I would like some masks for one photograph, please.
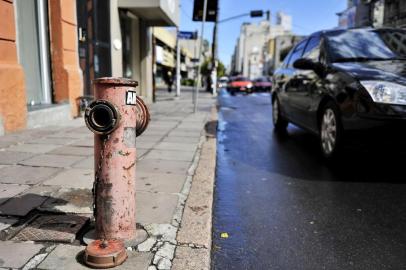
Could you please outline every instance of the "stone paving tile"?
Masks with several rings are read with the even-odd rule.
[[[177,125],[177,129],[179,129],[184,130],[182,129],[189,130],[196,130],[201,131],[203,128],[202,124],[197,122],[182,122],[178,127]]]
[[[85,248],[84,246],[63,245],[59,245],[54,249],[38,267],[38,269],[51,270],[57,269],[61,269],[62,264],[64,270],[84,270],[90,269],[83,264],[83,252]],[[119,270],[147,270],[150,263],[152,259],[152,253],[143,253],[131,251],[127,251],[128,259],[121,265],[113,268]]]
[[[195,269],[204,270],[210,270],[210,250],[202,248],[198,249],[190,247],[177,247],[171,270],[176,270]]]
[[[199,138],[201,136],[201,132],[193,131],[181,131],[175,130],[171,132],[170,132],[168,136],[173,136],[188,137],[192,137]]]
[[[36,194],[32,194],[28,193],[29,194],[23,194],[17,197],[15,197],[11,199],[4,204],[0,206],[0,214],[6,215],[19,216],[23,216],[27,215],[30,211],[41,205],[47,198],[46,196],[41,196]]]
[[[20,164],[25,165],[34,166],[53,167],[60,168],[64,167],[68,167],[81,160],[85,158],[81,156],[63,155],[59,155],[45,154],[43,155],[39,155],[29,159],[20,162]]]
[[[92,189],[62,188],[57,191],[53,193],[51,198],[47,199],[47,201],[42,204],[40,208],[41,210],[55,212],[73,213],[82,214],[93,214],[93,198],[91,190]]]
[[[7,167],[12,166],[10,165],[0,165],[0,170]],[[1,153],[1,152],[0,151],[0,153]]]
[[[157,160],[149,159],[147,160],[139,160],[137,164],[137,170],[145,172],[159,173],[170,174],[186,174],[191,162],[179,161]]]
[[[17,223],[18,219],[5,217],[0,217],[0,231],[2,231],[8,228],[16,223]]]
[[[141,135],[146,137],[151,136],[161,136],[165,134],[166,132],[163,133],[161,130],[151,130],[147,128],[145,132]]]
[[[60,171],[60,169],[56,168],[39,167],[23,166],[11,166],[0,170],[0,183],[24,184],[36,184],[44,180],[48,179]]]
[[[155,127],[148,126],[147,131],[145,131],[145,132],[149,131],[148,132],[152,134],[152,133],[154,134],[159,132],[162,135],[167,133],[174,128],[170,127],[166,127],[154,126]]]
[[[141,171],[137,171],[136,178],[136,190],[139,191],[157,192],[174,193],[180,193],[183,186],[187,175],[175,174],[170,174],[150,173],[146,173]]]
[[[84,139],[78,140],[70,144],[70,145],[75,146],[88,147],[92,147],[93,149],[94,145],[94,139],[92,138],[88,138],[90,139]]]
[[[152,120],[149,125],[148,128],[151,127],[167,127],[169,128],[174,127],[179,124],[179,121],[173,121],[165,120],[159,119],[161,120]]]
[[[166,136],[162,141],[162,143],[167,143],[165,142],[172,143],[193,143],[197,144],[199,141],[200,137],[190,137],[172,136]]]
[[[152,150],[142,159],[146,160],[153,159],[157,160],[182,161],[190,161],[192,160],[194,156],[194,152],[179,151],[167,150]]]
[[[178,195],[161,193],[152,193],[148,192],[138,191],[136,194],[136,205],[143,207],[136,207],[136,221],[142,224],[159,223],[171,223],[172,218],[178,202]]]
[[[136,152],[137,156],[137,158],[141,157],[142,156],[150,150],[151,149],[137,148]]]
[[[71,188],[82,188],[91,189],[93,185],[94,174],[93,170],[87,169],[77,169],[71,168],[73,169],[66,169],[61,172],[47,181],[43,182],[43,185],[53,185]]]
[[[8,268],[21,268],[35,255],[41,250],[44,246],[40,244],[26,243],[20,243],[8,241],[2,241],[0,245],[0,262],[1,262],[0,266]]]
[[[0,204],[13,197],[21,193],[29,188],[29,186],[27,185],[23,185],[5,184],[0,184]]]
[[[94,170],[94,157],[88,157],[74,164],[72,167],[75,168],[87,169]]]
[[[57,133],[47,136],[49,138],[60,138],[69,140],[74,139],[83,139],[93,137],[93,135],[91,134],[77,133],[69,132],[59,132],[61,133]],[[90,131],[88,132],[90,133]]]
[[[95,150],[91,147],[87,147],[67,146],[62,146],[64,147],[60,147],[49,152],[50,154],[63,155],[82,156],[88,156],[93,155],[94,151]]]
[[[20,140],[19,136],[16,135],[16,133],[12,134],[8,134],[1,136],[0,137],[0,143],[16,143],[20,142]]]
[[[161,150],[165,150],[182,151],[195,152],[197,148],[197,143],[183,143],[165,142],[161,142],[154,147],[154,149]]]
[[[137,149],[138,147],[146,149],[154,147],[158,142],[159,141],[147,141],[143,139],[137,139],[136,141],[136,145]]]
[[[5,141],[0,141],[0,149],[9,147],[10,146],[16,144],[15,142]]]
[[[26,144],[42,144],[59,145],[66,145],[71,144],[76,141],[75,140],[75,139],[57,138],[47,137],[45,138],[38,138],[34,140],[27,141]]]
[[[60,145],[42,144],[24,144],[15,145],[8,148],[7,151],[11,151],[22,152],[38,154],[45,153],[49,152],[59,147],[60,147]]]
[[[15,164],[21,161],[31,158],[34,155],[31,153],[16,152],[8,151],[0,151],[0,164],[5,165],[10,165]]]

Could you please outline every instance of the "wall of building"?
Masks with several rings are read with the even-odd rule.
[[[386,26],[404,28],[406,27],[406,2],[403,0],[386,0],[384,4],[384,25]]]
[[[119,17],[118,0],[110,0],[110,22],[111,44],[111,72],[113,77],[123,77],[122,48],[122,41],[120,21]]]
[[[83,94],[82,74],[79,67],[78,52],[77,27],[76,20],[76,4],[75,0],[49,0],[48,4],[49,12],[50,40],[51,61],[52,65],[53,90],[54,101],[57,103],[66,102],[70,102],[72,116],[78,116],[79,113],[76,99]]]
[[[14,6],[13,1],[0,0],[0,116],[2,125],[0,128],[4,132],[10,132],[19,130],[25,128],[27,115],[25,86],[24,83],[24,73],[22,68],[19,64],[17,55],[16,32]]]
[[[272,55],[269,54],[269,40],[279,36],[286,35],[291,33],[292,17],[280,12],[277,15],[277,20],[276,24],[271,24],[269,20],[264,20],[257,24],[244,23],[241,27],[240,34],[237,40],[231,66],[232,67],[231,74],[241,74],[252,79],[259,76],[269,74]]]

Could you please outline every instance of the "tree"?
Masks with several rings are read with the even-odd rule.
[[[206,76],[210,75],[211,71],[211,58],[207,58],[202,64],[201,69],[201,75]],[[217,72],[217,76],[220,77],[224,76],[226,72],[226,70],[224,64],[220,61],[218,60]]]

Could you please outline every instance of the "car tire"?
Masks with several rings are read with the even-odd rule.
[[[319,126],[319,130],[320,146],[323,157],[327,160],[331,160],[336,158],[339,154],[341,150],[341,146],[343,138],[343,130],[339,110],[337,106],[334,102],[327,102],[323,107],[319,116],[320,117]]]
[[[273,98],[272,105],[272,118],[275,132],[286,132],[286,129],[288,125],[288,121],[281,115],[280,108],[280,103],[277,97],[276,96]]]

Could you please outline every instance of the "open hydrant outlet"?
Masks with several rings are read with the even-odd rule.
[[[85,113],[85,122],[87,126],[90,130],[96,134],[103,135],[107,135],[113,132],[118,126],[120,119],[120,114],[116,107],[111,103],[105,100],[95,100],[86,108]]]

